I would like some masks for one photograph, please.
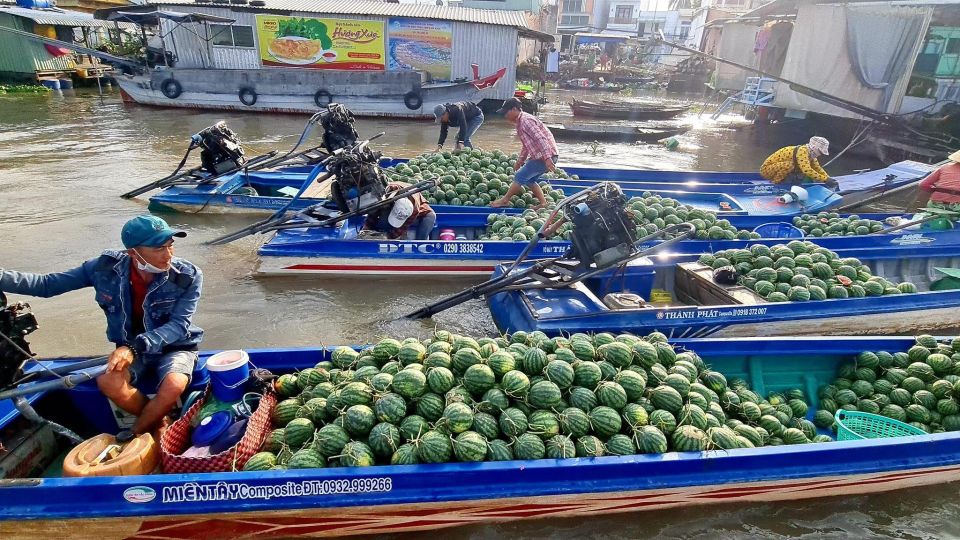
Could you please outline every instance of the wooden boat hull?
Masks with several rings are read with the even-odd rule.
[[[538,291],[513,291],[497,293],[487,299],[494,323],[503,332],[540,330],[552,336],[577,332],[628,332],[644,333],[657,330],[672,338],[808,335],[880,335],[930,333],[960,327],[960,291],[954,290],[802,302],[739,304],[654,306],[637,309],[617,310],[607,308],[599,298],[584,287],[574,289],[549,289]],[[891,253],[860,251],[838,252],[842,257],[853,256],[874,268],[875,274],[895,281],[933,279],[937,267],[960,268],[960,254],[955,249],[933,250],[919,248],[914,251],[907,249]],[[666,290],[676,299],[679,288],[675,284],[675,267],[657,266],[654,288]],[[615,278],[608,292],[619,292]],[[632,290],[648,299],[650,291]],[[502,272],[501,266],[494,275]]]
[[[333,274],[351,277],[384,275],[394,277],[454,276],[465,277],[489,276],[497,265],[515,260],[527,246],[527,242],[511,241],[475,240],[486,226],[486,214],[472,213],[438,212],[437,230],[452,229],[461,233],[469,239],[449,241],[421,240],[357,239],[357,233],[362,224],[361,220],[352,220],[337,228],[290,229],[278,233],[259,248],[260,262],[258,272],[265,275],[282,274]],[[823,247],[853,256],[857,253],[880,257],[896,258],[919,248],[946,256],[952,253],[960,253],[960,229],[940,231],[905,231],[901,234],[808,238]],[[687,260],[695,260],[700,254],[747,247],[752,244],[774,245],[783,242],[782,237],[756,240],[685,240],[671,248],[671,257],[661,260],[665,265]],[[569,241],[547,240],[539,243],[528,255],[529,261],[562,255],[569,247]],[[767,222],[770,218],[758,216],[733,216],[728,218],[735,227],[749,230]],[[881,220],[889,216],[882,214],[862,214],[863,218]],[[643,248],[653,247],[657,242],[648,242]]]
[[[641,126],[624,126],[621,130],[619,126],[598,126],[576,125],[572,126],[558,125],[547,125],[551,132],[557,139],[573,140],[637,142],[653,143],[663,139],[682,134],[690,130],[687,126],[676,126],[668,128],[645,128]]]
[[[689,110],[688,106],[668,107],[625,107],[612,104],[600,104],[575,100],[569,104],[574,116],[626,120],[661,120],[673,118]]]
[[[0,538],[15,539],[46,537],[95,538],[188,539],[321,537],[408,532],[529,519],[587,517],[639,511],[669,510],[710,504],[788,501],[834,496],[850,496],[960,481],[960,432],[908,437],[731,450],[549,460],[298,470],[212,474],[174,474],[126,477],[21,479],[0,483]],[[911,338],[764,338],[735,340],[726,339],[680,340],[674,344],[696,352],[718,372],[747,379],[760,394],[799,386],[815,397],[817,385],[835,377],[837,367],[864,350],[906,351],[915,341]],[[276,372],[305,367],[329,356],[331,348],[250,350],[251,362]]]

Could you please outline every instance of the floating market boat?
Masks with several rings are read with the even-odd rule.
[[[0,488],[0,536],[7,539],[58,537],[68,530],[74,535],[108,540],[123,538],[206,538],[328,536],[398,533],[529,519],[583,518],[629,512],[681,509],[710,504],[746,504],[868,494],[960,481],[960,432],[948,432],[910,436],[721,450],[516,461],[324,468],[223,473],[194,473],[68,478],[53,477],[7,478]],[[832,382],[841,368],[873,350],[905,355],[917,343],[911,338],[780,338],[681,340],[673,344],[698,354],[715,371],[731,382],[740,378],[759,397],[774,392],[804,396],[810,405],[807,419],[824,403],[817,389]],[[35,398],[59,421],[73,428],[113,420],[107,401],[88,383],[66,391],[48,392]],[[249,357],[257,366],[281,373],[304,369],[331,358],[329,348],[250,350]],[[76,403],[68,412],[61,404]]]
[[[829,257],[836,265],[805,262],[786,268],[761,268],[743,273],[733,286],[714,282],[714,269],[706,264],[714,261],[712,255],[668,265],[669,259],[640,258],[603,275],[569,287],[505,291],[490,295],[487,300],[494,323],[503,331],[540,331],[553,335],[582,332],[659,330],[672,338],[797,335],[884,335],[943,330],[960,326],[960,292],[950,277],[960,265],[960,254],[955,247],[929,249],[918,246],[898,249],[882,248],[841,250]],[[758,249],[738,250],[737,262],[724,260],[724,264],[747,262]],[[798,266],[811,267],[812,278],[794,278]],[[493,275],[502,275],[503,265]],[[852,278],[845,273],[853,269]]]
[[[689,111],[689,106],[674,106],[652,105],[644,103],[614,102],[595,102],[576,99],[569,104],[575,116],[627,120],[656,120],[669,119]]]
[[[426,275],[445,276],[487,276],[500,264],[515,260],[529,243],[524,240],[489,240],[488,215],[484,213],[438,212],[437,225],[430,240],[360,238],[363,218],[353,218],[336,226],[286,229],[278,232],[259,248],[260,261],[258,272],[264,274],[288,274],[317,273],[349,276],[378,275],[422,277]],[[893,228],[882,223],[886,220],[897,222],[905,219],[889,214],[865,214],[858,216],[875,227],[876,233],[856,236],[807,237],[821,246],[843,253],[866,249],[880,250],[891,256],[908,252],[914,247],[960,251],[960,229],[928,230],[919,225],[885,234],[879,233],[879,227]],[[768,216],[730,216],[728,230],[739,229],[741,239],[698,239],[684,240],[670,249],[672,264],[684,257],[694,261],[700,254],[747,247],[752,244],[774,245],[785,241],[784,236],[802,234],[801,230],[785,222],[771,222]],[[532,260],[560,256],[570,248],[570,242],[559,238],[540,241],[528,255]],[[645,249],[655,246],[657,240],[638,247]],[[451,235],[456,240],[441,240],[441,234]],[[755,229],[760,232],[753,235],[742,234]],[[514,221],[523,218],[512,213]]]
[[[689,131],[690,127],[676,124],[622,125],[574,123],[566,123],[562,124],[548,124],[547,127],[556,138],[560,139],[608,141],[621,142],[636,142],[653,143],[663,139],[682,134]]]
[[[696,207],[729,214],[774,215],[788,216],[806,212],[818,212],[839,205],[843,200],[840,195],[822,186],[816,185],[807,187],[807,201],[783,203],[779,198],[788,190],[768,183],[753,173],[652,171],[570,167],[564,169],[572,178],[550,180],[551,186],[568,194],[584,189],[601,180],[616,181],[630,197],[647,192],[658,192]],[[307,179],[309,172],[303,166],[275,171],[238,172],[212,182],[170,186],[150,198],[150,208],[154,211],[175,211],[189,213],[271,213],[287,205]],[[291,211],[302,210],[327,198],[329,189],[327,185],[318,184],[311,187],[289,207]],[[440,204],[434,206],[439,212],[488,212],[490,208]],[[384,165],[390,167],[402,164],[407,160],[387,160]]]

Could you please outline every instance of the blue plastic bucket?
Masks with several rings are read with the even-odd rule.
[[[209,358],[206,366],[210,376],[212,392],[219,401],[228,402],[235,402],[241,400],[245,392],[245,384],[249,377],[249,358],[246,352],[242,350],[231,350],[217,353]]]
[[[761,238],[803,238],[804,234],[802,230],[789,223],[783,222],[773,222],[760,225],[754,228],[753,232],[760,234]]]

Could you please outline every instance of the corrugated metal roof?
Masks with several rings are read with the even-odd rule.
[[[194,2],[182,0],[149,0],[148,4],[170,6],[193,6],[216,7],[227,9],[234,8],[267,11],[278,10],[337,15],[368,15],[443,20],[528,28],[524,13],[520,11],[480,9],[419,4],[400,4],[361,0],[264,0],[265,6],[259,6],[206,2]]]
[[[33,20],[36,24],[69,26],[74,27],[114,27],[114,23],[95,19],[89,14],[81,12],[58,10],[49,10],[27,9],[15,6],[10,6],[0,5],[0,12]]]

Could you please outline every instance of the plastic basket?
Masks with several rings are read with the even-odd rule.
[[[753,229],[753,232],[760,234],[761,238],[803,238],[804,234],[802,230],[789,223],[783,222],[772,222],[759,225]]]
[[[875,414],[840,409],[835,414],[838,441],[899,437],[926,434],[923,430],[896,420]]]

